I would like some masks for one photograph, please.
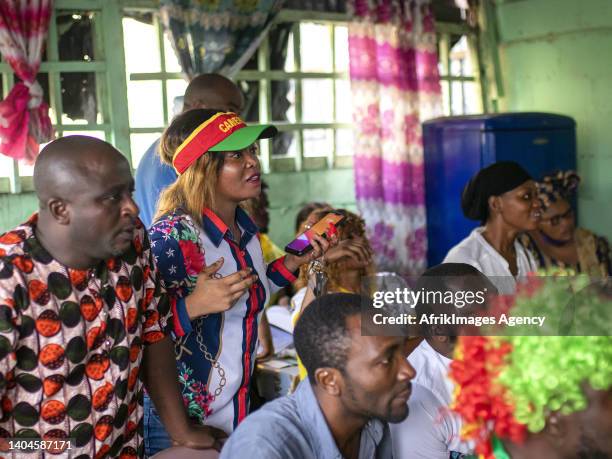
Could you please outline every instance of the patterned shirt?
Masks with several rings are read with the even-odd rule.
[[[234,241],[228,228],[217,215],[207,209],[203,213],[202,221],[197,223],[189,216],[179,210],[165,216],[155,223],[150,230],[152,250],[168,291],[177,297],[173,323],[176,342],[177,362],[183,398],[191,418],[200,423],[216,427],[230,433],[248,413],[249,393],[258,339],[257,326],[267,297],[295,280],[295,275],[287,270],[283,264],[284,258],[280,258],[266,266],[255,224],[242,209],[238,208],[236,217],[241,233],[240,241]],[[218,274],[224,277],[250,266],[259,278],[227,312],[211,314],[190,321],[186,311],[184,298],[192,292],[201,269],[217,261],[221,256],[225,260]]]
[[[69,269],[54,259],[41,245],[34,232],[38,217],[35,213],[26,223],[0,236],[0,437],[41,437],[45,439],[71,439],[71,457],[115,457],[130,458],[143,456],[142,407],[142,384],[138,376],[145,344],[155,343],[165,337],[164,329],[172,308],[170,300],[163,289],[150,252],[149,241],[142,225],[137,229],[130,249],[122,255],[108,260],[89,270]]]

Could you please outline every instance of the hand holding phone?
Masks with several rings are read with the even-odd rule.
[[[302,256],[311,251],[313,248],[310,241],[315,233],[327,239],[337,233],[337,227],[344,218],[344,216],[334,212],[330,212],[310,228],[299,235],[285,247],[285,252],[298,256]]]

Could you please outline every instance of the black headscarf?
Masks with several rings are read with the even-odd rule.
[[[532,179],[528,172],[515,162],[507,161],[500,161],[480,170],[467,184],[463,191],[461,199],[461,204],[464,215],[470,219],[485,222],[489,214],[488,201],[491,196],[498,196],[506,192],[516,188],[527,181]]]

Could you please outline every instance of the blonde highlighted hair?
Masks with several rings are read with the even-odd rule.
[[[154,221],[166,214],[180,208],[193,218],[196,222],[201,219],[203,208],[213,208],[215,191],[217,180],[223,164],[224,156],[222,152],[207,152],[200,157],[183,172],[185,173],[179,175],[176,181],[162,192],[158,200]],[[190,134],[201,124],[222,110],[200,109],[193,109],[176,116],[163,134],[160,141],[158,152],[162,161],[171,166],[174,155],[177,149]]]

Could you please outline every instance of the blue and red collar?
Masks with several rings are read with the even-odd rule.
[[[214,213],[211,209],[205,208],[202,213],[203,228],[207,235],[215,246],[218,247],[225,236],[229,231],[228,226],[223,222],[219,216]],[[243,233],[240,242],[240,246],[246,246],[253,236],[257,235],[258,229],[256,225],[244,210],[239,206],[236,211],[236,219],[237,223],[244,232]]]

